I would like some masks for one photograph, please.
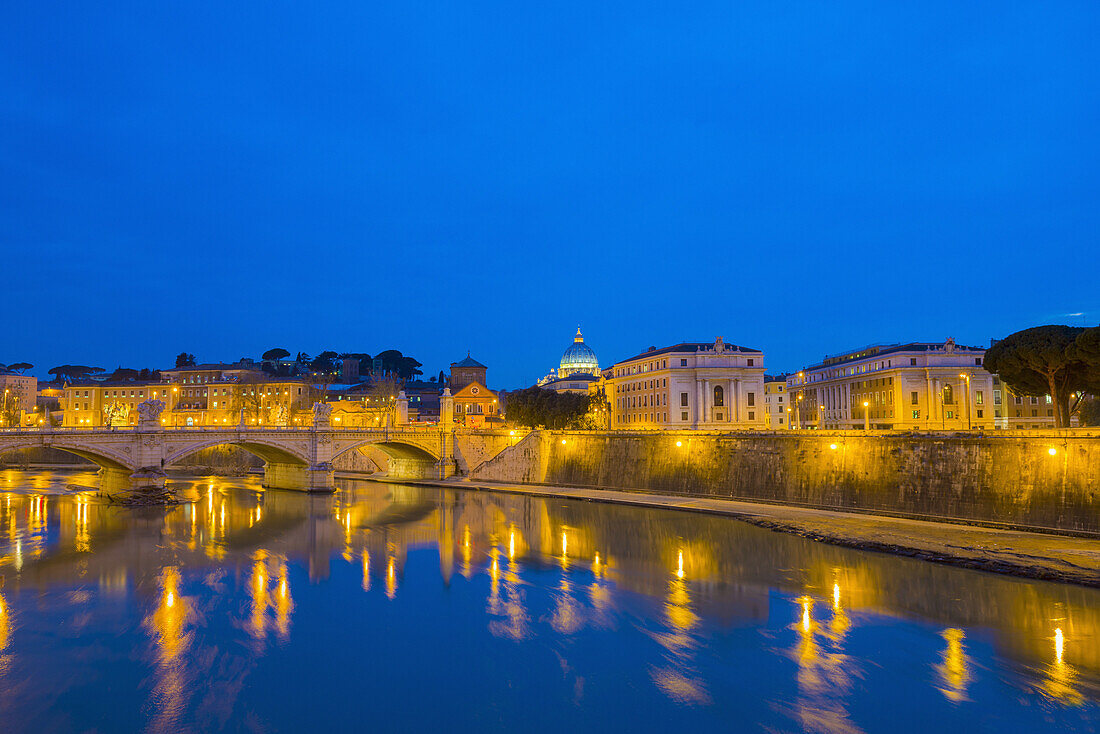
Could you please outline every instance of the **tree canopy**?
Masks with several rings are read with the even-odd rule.
[[[262,354],[262,359],[265,361],[275,361],[283,359],[289,356],[291,354],[288,350],[281,348],[272,348]]]
[[[61,365],[48,370],[48,374],[53,375],[59,380],[65,380],[72,381],[86,379],[92,375],[104,372],[102,368],[80,365]]]
[[[536,386],[508,393],[505,407],[507,421],[511,424],[535,428],[540,427],[550,429],[584,428],[592,401],[589,395],[575,393],[561,393],[541,388]]]
[[[997,342],[986,351],[984,361],[986,369],[995,374],[1017,394],[1032,396],[1050,395],[1055,415],[1056,427],[1068,427],[1070,417],[1086,393],[1100,391],[1100,327],[1087,328],[1062,325],[1045,325],[1019,331]]]
[[[7,370],[23,374],[28,369],[32,369],[35,365],[25,362],[18,362],[6,366]],[[4,369],[4,365],[0,365],[0,369]]]
[[[196,365],[195,355],[183,352],[176,356],[175,364],[175,368],[192,367]]]

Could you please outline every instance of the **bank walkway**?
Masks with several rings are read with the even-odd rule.
[[[814,540],[859,549],[890,553],[919,559],[1023,577],[1071,583],[1100,588],[1100,540],[990,528],[963,524],[935,522],[879,515],[850,513],[763,503],[598,489],[518,484],[477,480],[454,479],[439,481],[391,480],[400,483],[415,483],[466,490],[484,490],[544,497],[592,501],[729,516],[763,528],[792,533]]]

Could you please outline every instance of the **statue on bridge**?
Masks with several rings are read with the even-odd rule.
[[[313,413],[313,422],[314,426],[329,425],[330,421],[330,416],[332,408],[330,404],[318,402],[315,402],[312,407]]]
[[[136,405],[139,416],[139,426],[145,428],[154,428],[159,427],[159,417],[165,408],[165,403],[158,399],[148,399]]]

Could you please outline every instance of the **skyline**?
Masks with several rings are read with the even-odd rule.
[[[579,323],[603,365],[653,346],[715,339],[762,349],[769,372],[793,371],[830,354],[874,343],[945,340],[976,346],[1044,322],[1093,325],[1100,321],[1100,294],[1075,276],[1081,264],[1100,259],[1100,143],[1099,6],[1081,1],[1035,12],[1025,5],[928,3],[905,9],[850,2],[823,8],[706,2],[689,8],[621,3],[520,8],[492,1],[455,9],[422,3],[372,8],[337,1],[321,9],[252,3],[223,7],[81,7],[61,15],[42,5],[13,8],[0,34],[1,161],[9,174],[0,185],[0,240],[9,274],[1,362],[30,361],[36,374],[73,360],[98,366],[167,367],[181,350],[205,360],[233,360],[277,346],[310,352],[397,349],[422,361],[426,377],[469,353],[488,366],[494,386],[530,385],[556,363]]]

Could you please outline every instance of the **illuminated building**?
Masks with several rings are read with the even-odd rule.
[[[659,349],[655,347],[613,365],[605,387],[611,411],[610,427],[614,429],[761,429],[765,427],[764,396],[764,356],[762,351],[724,343],[720,336],[714,343],[682,343]]]
[[[942,343],[914,343],[872,346],[830,357],[787,377],[787,390],[793,428],[853,429],[942,429],[993,428],[1004,399],[999,387],[995,389],[992,375],[982,367],[985,349],[956,345],[952,338]]]
[[[595,353],[585,342],[579,326],[572,342],[564,352],[557,368],[538,381],[538,386],[558,392],[569,392],[581,394],[590,394],[592,385],[600,379],[600,367]]]
[[[786,389],[786,375],[777,376],[765,375],[764,380],[764,393],[765,427],[769,429],[784,429],[789,427],[787,420],[787,411],[790,402],[785,399]]]
[[[481,427],[500,420],[498,395],[486,387],[487,367],[468,356],[460,362],[451,364],[449,387],[453,396],[454,416],[456,424],[472,427]]]
[[[37,401],[37,377],[31,376],[14,374],[9,372],[0,372],[0,426],[15,425],[23,421],[22,414],[33,412]]]

